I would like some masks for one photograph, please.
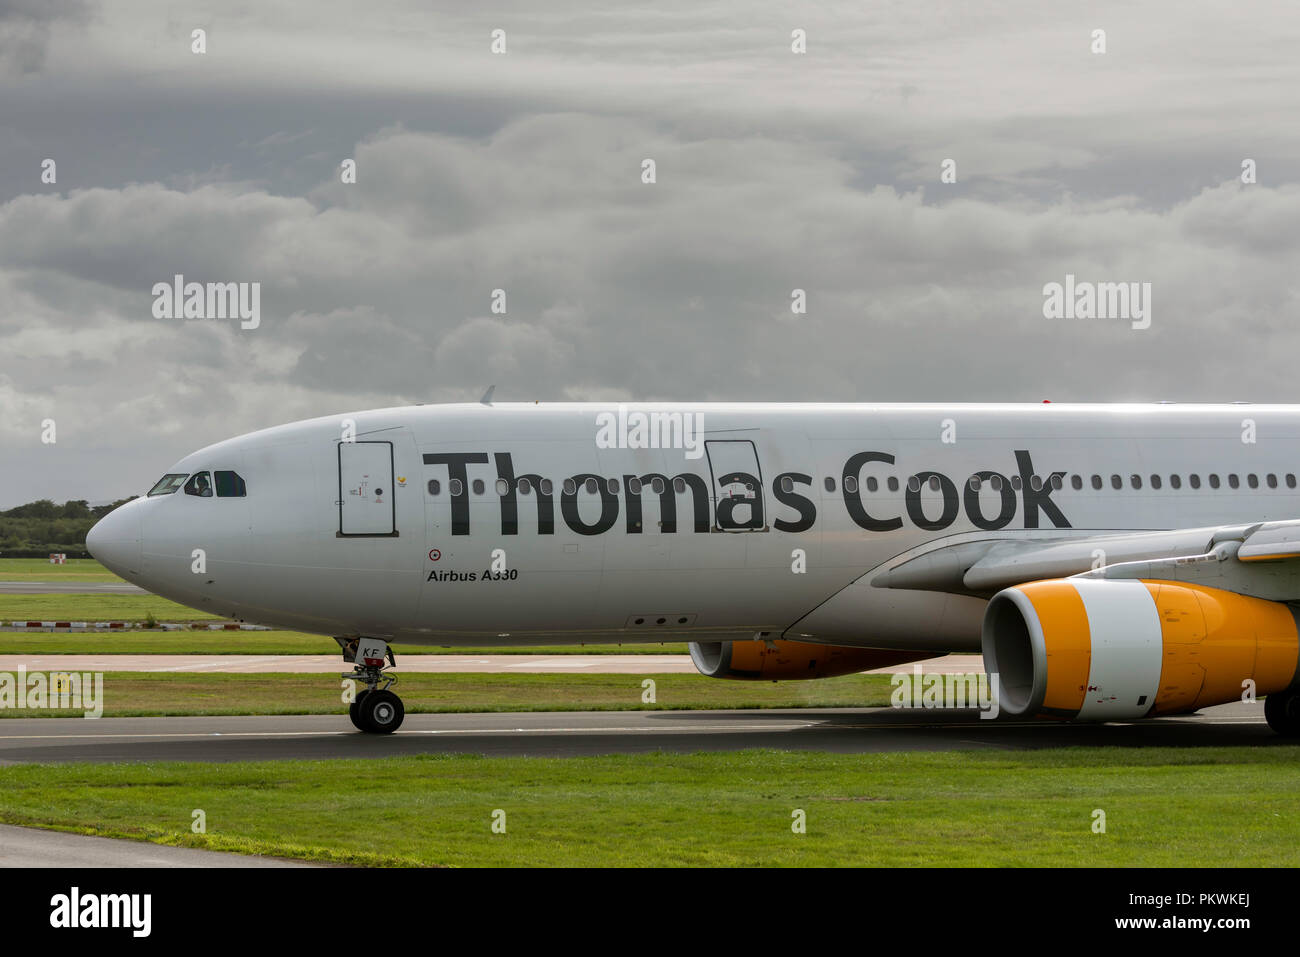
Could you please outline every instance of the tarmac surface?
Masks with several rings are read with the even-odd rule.
[[[310,866],[304,862],[166,846],[140,841],[113,839],[0,824],[0,868],[26,868],[69,867],[73,868],[178,867],[192,868],[295,867]]]
[[[868,709],[754,709],[750,710],[408,714],[400,731],[387,737],[357,733],[345,715],[107,718],[20,718],[0,720],[0,764],[39,762],[201,761],[205,762],[382,757],[442,753],[556,757],[615,753],[721,751],[751,748],[859,753],[987,749],[1015,750],[1069,746],[1156,746],[1263,745],[1293,743],[1274,734],[1265,724],[1262,704],[1234,703],[1206,709],[1196,715],[1101,725],[1013,719],[984,719],[974,710]]]

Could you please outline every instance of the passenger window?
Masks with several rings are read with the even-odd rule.
[[[1091,484],[1093,489],[1100,490],[1103,488],[1103,481],[1101,476],[1097,474],[1093,474],[1091,478]]]
[[[586,492],[593,495],[598,494],[599,490],[598,481],[594,478],[589,478],[585,480],[584,485]]]
[[[1063,486],[1063,479],[1062,475],[1054,474],[1049,479],[1052,488],[1059,491]]]
[[[1259,484],[1257,475],[1251,472],[1247,477],[1247,482],[1250,488],[1257,489]]]
[[[836,484],[834,479],[828,476],[824,481],[824,487],[827,492],[834,492],[836,488]]]
[[[652,479],[651,484],[652,491],[656,494],[662,495],[665,492],[666,486],[665,480],[661,477],[657,476]]]
[[[1194,489],[1199,489],[1201,485],[1200,475],[1196,473],[1189,474],[1189,484]]]
[[[1295,489],[1297,484],[1295,475],[1291,473],[1288,473],[1285,478],[1287,488]]]
[[[641,494],[642,488],[642,484],[639,478],[631,477],[627,479],[626,487],[628,492],[633,495],[637,495]]]
[[[553,489],[553,484],[551,480],[546,478],[543,478],[539,486],[541,494],[547,496],[552,495]]]
[[[1152,489],[1160,489],[1162,486],[1162,480],[1160,475],[1156,474],[1152,474],[1150,477],[1150,484]]]
[[[201,497],[212,497],[213,493],[209,475],[206,471],[195,473],[185,485],[184,490],[185,494]]]
[[[485,488],[484,480],[478,479],[474,479],[472,485],[472,490],[475,495],[480,495],[484,494]]]
[[[678,494],[683,494],[686,490],[686,484],[684,479],[679,476],[673,479],[673,485],[674,491]],[[747,486],[751,492],[752,491],[752,487]]]
[[[147,494],[150,497],[172,494],[181,487],[189,473],[169,473],[159,480]]]
[[[610,494],[617,495],[619,492],[620,485],[618,479],[610,477],[607,481],[607,488]]]
[[[877,492],[879,485],[878,480],[873,476],[867,478],[866,483],[867,490],[870,492]]]
[[[563,485],[563,492],[567,495],[572,495],[576,494],[577,486],[573,478],[565,478]]]
[[[921,485],[919,478],[915,475],[908,478],[908,491],[915,493],[920,491]]]
[[[428,494],[432,496],[436,496],[440,494],[440,482],[434,478],[428,481],[427,487]]]
[[[1177,474],[1172,474],[1170,477],[1170,484],[1173,489],[1179,489],[1181,486],[1181,477]]]
[[[1003,478],[999,475],[994,474],[990,479],[990,487],[996,492],[1001,492],[1003,484]]]
[[[1012,488],[1017,491],[1022,490],[1022,480],[1020,475],[1013,475],[1010,480]]]
[[[857,492],[858,487],[856,477],[850,475],[845,477],[843,481],[843,485],[844,491],[851,494]]]
[[[1240,486],[1240,481],[1238,477],[1234,472],[1228,475],[1228,481],[1230,488],[1236,489]]]
[[[1276,489],[1278,486],[1277,478],[1275,474],[1269,473],[1266,478],[1267,484],[1270,489]]]
[[[981,488],[981,479],[977,476],[972,476],[969,480],[969,486],[971,490],[979,492]]]
[[[1111,485],[1114,490],[1120,490],[1122,487],[1122,478],[1117,474],[1112,474],[1111,479]]]
[[[214,471],[216,497],[246,497],[246,483],[235,471]]]
[[[1218,475],[1212,472],[1208,477],[1209,484],[1211,488],[1216,489],[1220,488],[1220,480]]]
[[[504,497],[510,492],[509,483],[503,478],[497,478],[495,485],[496,494],[500,497]]]
[[[887,480],[888,491],[897,492],[900,487],[897,477],[890,476]]]
[[[1071,485],[1074,490],[1081,490],[1083,486],[1083,481],[1081,476],[1075,473],[1071,478]]]
[[[461,496],[464,490],[461,480],[453,478],[449,480],[448,486],[451,496],[456,497]]]

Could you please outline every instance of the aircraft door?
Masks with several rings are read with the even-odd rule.
[[[767,531],[764,506],[762,477],[754,443],[749,440],[707,440],[705,446],[711,471],[714,524],[714,531],[733,532]]]
[[[397,536],[394,485],[393,444],[388,441],[338,442],[339,492],[339,524],[338,537],[356,537]]]

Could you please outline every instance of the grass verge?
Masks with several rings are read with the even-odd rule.
[[[286,631],[179,631],[169,632],[132,630],[74,633],[33,632],[0,632],[0,654],[56,655],[61,654],[230,654],[252,655],[339,654],[338,645],[329,637]],[[566,645],[562,646],[446,647],[397,643],[393,646],[397,656],[413,654],[456,654],[479,655],[528,654],[535,655],[592,654],[688,654],[686,643]],[[41,620],[86,620],[80,617]]]
[[[69,559],[62,565],[50,564],[47,559],[0,558],[0,581],[77,582],[123,582],[120,578],[93,559]]]
[[[408,713],[834,707],[871,707],[888,705],[891,688],[887,675],[853,675],[827,679],[773,683],[720,681],[689,674],[471,674],[404,674],[396,687]],[[341,679],[327,674],[249,674],[105,672],[103,688],[104,717],[212,715],[343,714]],[[0,718],[80,716],[82,711],[0,708]],[[645,679],[655,680],[655,704],[642,701]]]
[[[369,865],[550,866],[1144,866],[1294,866],[1300,863],[1300,746],[1260,748],[1150,749],[1057,749],[1028,751],[859,754],[759,751],[559,758],[408,757],[355,760],[0,767],[0,821],[210,849]],[[207,834],[190,833],[193,809],[205,811]],[[1106,811],[1106,833],[1092,832],[1094,809]],[[505,812],[506,834],[492,833],[493,811]],[[806,834],[792,833],[792,814],[806,813]]]
[[[0,621],[22,621],[26,620],[47,621],[143,621],[151,615],[161,622],[213,621],[220,620],[210,613],[187,607],[154,595],[82,594],[42,594],[0,594]]]

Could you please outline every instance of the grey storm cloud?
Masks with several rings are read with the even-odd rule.
[[[208,442],[297,418],[407,402],[474,401],[493,383],[501,400],[1293,400],[1300,143],[1295,127],[1299,19],[1260,1],[1234,5],[1101,3],[1068,12],[1037,3],[839,6],[671,4],[665,8],[520,3],[485,9],[378,1],[361,17],[349,3],[170,4],[124,1],[106,11],[79,4],[0,4],[0,508],[40,496],[106,498],[141,491],[176,458]],[[1137,332],[1120,320],[1045,320],[1042,288],[1071,274],[1082,280],[1152,283],[1152,328]],[[179,274],[192,281],[261,283],[261,324],[153,318],[151,288]],[[807,29],[809,53],[790,53],[792,29]],[[506,29],[509,53],[491,55],[490,32]],[[1107,29],[1107,54],[1088,52],[1094,28]],[[189,52],[194,28],[207,29],[208,53]],[[57,445],[39,442],[44,419],[58,422]],[[806,290],[808,314],[791,314],[792,290]],[[1258,183],[1239,180],[1245,158],[1258,162]],[[57,183],[40,181],[43,159],[57,161]],[[356,184],[340,181],[342,160],[356,160]],[[493,290],[506,291],[506,315],[491,312]],[[641,183],[644,159],[656,161],[657,183]],[[940,165],[955,160],[957,183],[940,182]]]
[[[61,21],[65,23],[83,21],[91,14],[91,5],[85,0],[0,0],[0,72],[9,71],[21,74],[38,73],[43,67],[53,25]]]

